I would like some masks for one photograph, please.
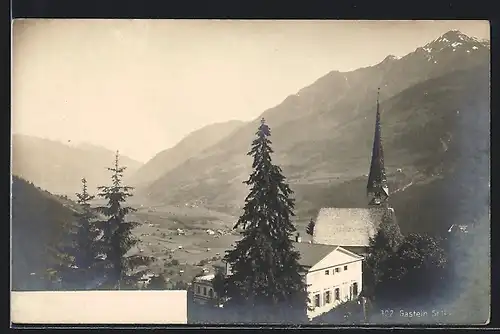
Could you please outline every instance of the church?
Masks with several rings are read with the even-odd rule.
[[[377,96],[375,130],[370,170],[368,177],[367,192],[369,204],[369,208],[321,208],[316,219],[313,234],[313,243],[317,244],[336,245],[365,257],[369,246],[370,238],[375,235],[381,222],[385,219],[396,219],[394,209],[388,204],[389,192],[384,162],[384,156],[381,132],[381,121],[379,101],[379,88]]]

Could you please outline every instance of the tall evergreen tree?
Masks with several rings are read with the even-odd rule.
[[[98,267],[99,259],[98,261],[96,243],[99,232],[93,224],[96,215],[89,202],[96,197],[88,193],[87,181],[84,177],[82,180],[82,193],[76,193],[78,203],[80,208],[75,214],[75,220],[67,224],[68,228],[67,236],[60,243],[57,247],[57,257],[59,260],[59,265],[52,271],[53,279],[60,282],[60,287],[64,289],[84,289],[88,281],[94,278],[95,271]]]
[[[314,232],[315,224],[315,222],[312,217],[306,228],[306,233],[311,236],[313,236]]]
[[[300,321],[295,311],[305,317],[308,301],[305,282],[302,276],[303,269],[298,262],[300,255],[294,248],[291,236],[296,230],[290,219],[294,214],[294,200],[291,196],[293,192],[285,181],[281,168],[273,164],[271,160],[272,151],[270,138],[270,129],[262,119],[248,155],[253,157],[253,172],[245,183],[251,187],[250,192],[245,201],[244,211],[234,228],[242,227],[242,239],[236,243],[235,248],[227,252],[225,260],[231,267],[232,274],[227,279],[227,292],[229,303],[241,308],[245,314],[246,320],[259,322],[274,321]],[[274,315],[274,318],[265,317]]]
[[[128,255],[129,250],[136,245],[140,240],[132,234],[132,230],[140,223],[126,220],[127,215],[137,210],[125,205],[127,198],[132,196],[133,187],[122,185],[123,174],[127,167],[119,166],[119,152],[117,151],[115,159],[114,166],[108,169],[111,173],[111,186],[102,186],[98,187],[99,192],[98,196],[107,200],[107,205],[96,208],[98,212],[105,216],[108,219],[98,222],[103,233],[100,244],[102,252],[105,256],[107,264],[107,285],[111,288],[128,288],[136,286],[138,277],[139,279],[145,271],[133,272],[140,266],[145,266],[153,260],[149,257],[138,255]]]
[[[97,239],[98,239],[100,232],[96,227],[94,222],[97,217],[95,210],[91,206],[90,202],[96,197],[88,193],[87,179],[82,178],[82,193],[76,193],[77,198],[77,202],[82,210],[75,214],[77,219],[74,225],[73,240],[73,246],[70,252],[73,260],[72,267],[72,277],[67,277],[66,282],[71,283],[76,288],[83,288],[87,282],[95,278],[100,261],[98,255]]]

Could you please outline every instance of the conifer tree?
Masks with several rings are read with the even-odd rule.
[[[298,262],[300,255],[294,248],[291,236],[296,230],[290,219],[294,214],[294,200],[291,196],[293,192],[285,181],[281,168],[273,164],[271,160],[272,151],[270,138],[270,129],[262,119],[248,155],[253,156],[252,173],[245,183],[251,187],[250,192],[245,201],[244,211],[234,228],[242,227],[242,239],[237,242],[234,249],[227,251],[225,261],[230,265],[232,273],[227,279],[227,289],[228,303],[242,310],[246,321],[263,322],[273,321],[282,322],[298,322],[306,313],[308,301],[305,282],[301,276],[303,269]]]
[[[132,194],[133,187],[122,185],[122,178],[126,167],[119,165],[119,152],[117,151],[115,159],[114,166],[107,169],[112,173],[111,178],[111,185],[98,187],[99,192],[98,196],[108,201],[107,205],[96,208],[98,212],[105,216],[108,219],[98,222],[103,233],[100,244],[100,247],[105,256],[107,264],[107,285],[111,288],[129,288],[135,286],[139,277],[141,277],[144,271],[137,272],[133,272],[137,267],[149,264],[152,260],[151,258],[139,255],[126,256],[130,249],[140,241],[132,234],[132,230],[140,223],[126,220],[127,215],[136,211],[131,207],[126,205],[126,201]]]
[[[91,206],[90,202],[96,197],[88,193],[87,179],[82,178],[82,193],[76,193],[77,201],[81,208],[81,212],[76,213],[77,220],[74,229],[74,242],[71,254],[73,258],[73,263],[72,267],[76,270],[73,271],[74,276],[72,280],[78,287],[82,287],[87,282],[93,279],[97,272],[99,263],[97,242],[100,232],[96,227],[94,222],[97,217],[96,213]]]
[[[212,280],[212,285],[217,295],[217,305],[219,305],[220,304],[222,300],[224,300],[227,294],[226,289],[226,283],[225,276],[221,271],[217,271],[214,276]]]
[[[311,218],[309,223],[306,228],[306,233],[312,236],[313,236],[314,232],[315,225],[315,221]]]
[[[82,180],[82,192],[76,194],[80,210],[75,213],[75,220],[69,224],[68,233],[68,240],[62,240],[59,249],[58,259],[61,261],[54,273],[58,272],[57,279],[61,280],[61,286],[65,289],[80,289],[84,288],[88,281],[93,279],[99,263],[96,244],[99,233],[94,224],[94,220],[96,215],[89,202],[96,197],[88,193],[87,181],[84,177]]]

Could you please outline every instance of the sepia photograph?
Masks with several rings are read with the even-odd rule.
[[[490,320],[490,30],[489,21],[459,20],[444,21],[250,20],[20,19],[12,22],[11,107],[11,322],[18,324],[64,324],[329,325],[486,325]]]

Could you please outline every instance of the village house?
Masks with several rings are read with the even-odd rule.
[[[202,304],[206,304],[211,301],[215,301],[217,299],[217,295],[213,288],[212,283],[213,278],[214,280],[215,274],[213,273],[206,275],[195,277],[192,284],[193,288],[193,299],[195,303]]]
[[[294,243],[294,247],[300,254],[299,264],[306,270],[303,274],[306,283],[312,309],[308,313],[308,317],[311,319],[319,315],[332,309],[343,302],[356,299],[360,295],[362,284],[362,265],[363,257],[339,246],[304,243],[297,237]],[[231,275],[230,267],[226,264],[220,261],[214,265],[214,272],[203,276],[196,277],[193,282],[194,302],[201,304],[205,304],[209,301],[217,299],[217,295],[212,286],[212,281],[215,276],[215,273],[218,269],[226,275]]]

